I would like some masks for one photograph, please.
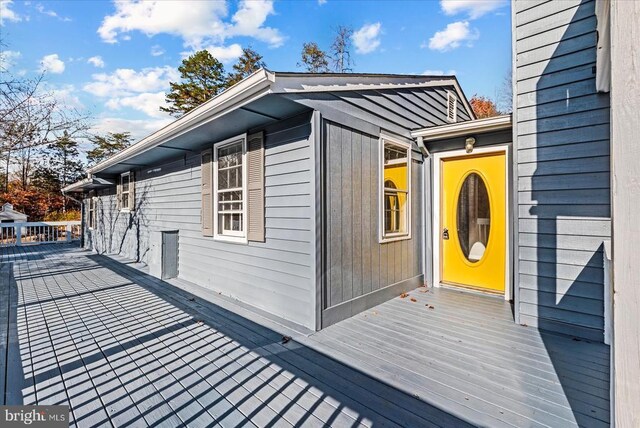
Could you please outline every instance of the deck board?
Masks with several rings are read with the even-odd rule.
[[[609,347],[546,333],[513,323],[510,306],[502,300],[442,289],[417,289],[404,299],[397,298],[309,336],[291,330],[196,285],[179,279],[164,282],[147,275],[145,267],[116,256],[95,255],[68,244],[1,248],[0,255],[0,403],[70,404],[72,426],[261,426],[351,426],[374,427],[421,426],[607,426],[609,419]],[[280,342],[284,333],[294,338],[287,343]]]

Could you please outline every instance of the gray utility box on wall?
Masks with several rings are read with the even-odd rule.
[[[162,268],[161,279],[165,279],[176,278],[178,275],[178,231],[162,231],[162,260],[161,264]]]

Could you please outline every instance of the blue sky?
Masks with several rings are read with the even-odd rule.
[[[179,79],[176,69],[183,57],[196,50],[207,48],[230,68],[242,47],[250,46],[263,55],[269,69],[280,71],[296,71],[303,42],[314,41],[326,50],[331,44],[334,28],[340,24],[354,29],[353,54],[355,72],[418,74],[456,74],[467,96],[477,94],[494,97],[511,65],[510,5],[506,0],[362,1],[331,0],[290,1],[149,1],[123,0],[118,2],[98,1],[17,1],[0,0],[0,36],[4,45],[0,57],[3,66],[15,75],[33,76],[46,69],[47,86],[66,104],[89,112],[94,116],[94,132],[129,131],[138,138],[151,133],[172,119],[158,110],[170,82]]]

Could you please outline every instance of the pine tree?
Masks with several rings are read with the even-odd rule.
[[[75,182],[83,174],[83,165],[79,158],[78,142],[72,139],[69,134],[65,131],[62,136],[58,138],[47,146],[48,163],[50,168],[60,183],[61,187],[65,187],[68,184]]]
[[[337,73],[347,73],[353,71],[352,67],[354,64],[350,54],[351,46],[351,38],[353,34],[353,30],[350,27],[338,26],[336,30],[336,36],[331,46],[330,50],[333,68]]]
[[[124,132],[120,133],[109,133],[104,136],[96,135],[89,138],[94,147],[87,152],[87,160],[90,165],[94,165],[104,160],[122,150],[130,146],[133,142],[129,132]]]
[[[317,43],[313,42],[303,43],[303,48],[301,54],[301,63],[298,63],[298,67],[304,67],[308,72],[315,73],[323,73],[329,71],[328,55],[318,47]]]
[[[206,50],[202,50],[195,53],[182,61],[182,65],[177,68],[181,76],[182,82],[178,83],[174,82],[170,82],[170,92],[166,94],[165,100],[170,105],[167,107],[160,107],[161,111],[167,112],[174,116],[179,117],[195,108],[213,97],[223,90],[226,86],[226,78],[223,65]]]
[[[238,60],[233,66],[233,72],[227,77],[226,86],[228,88],[239,82],[259,69],[266,67],[263,57],[255,51],[249,47],[243,49],[243,53]]]

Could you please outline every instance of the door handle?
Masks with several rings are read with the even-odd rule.
[[[449,238],[449,232],[447,228],[444,228],[442,234],[442,239],[444,240],[448,240]]]

